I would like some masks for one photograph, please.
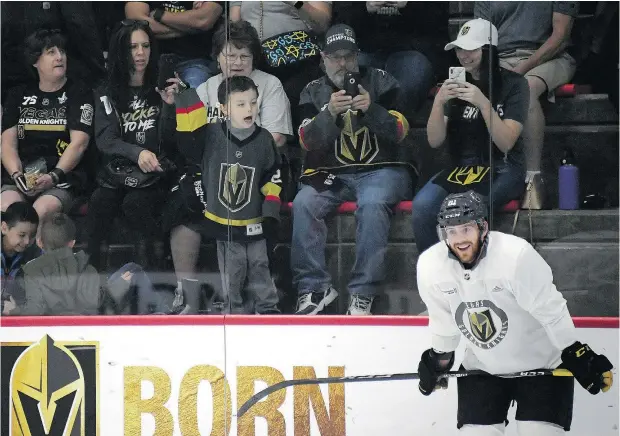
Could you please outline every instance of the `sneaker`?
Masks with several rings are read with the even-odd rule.
[[[371,307],[375,297],[367,297],[362,295],[356,294],[352,294],[350,298],[350,302],[349,307],[347,311],[347,315],[354,315],[358,316],[371,315]]]
[[[315,315],[322,311],[338,297],[338,293],[331,285],[328,289],[322,292],[313,292],[302,294],[298,298],[296,314],[303,315]]]

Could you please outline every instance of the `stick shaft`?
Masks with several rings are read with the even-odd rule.
[[[419,373],[397,373],[393,374],[367,375],[305,379],[287,380],[274,384],[255,394],[240,407],[237,413],[238,419],[249,410],[252,406],[265,397],[278,390],[293,386],[316,384],[325,384],[378,381],[412,380],[419,379]],[[536,369],[538,370],[516,372],[496,376],[504,378],[530,377],[537,376],[572,376],[569,370],[561,369]],[[466,370],[462,371],[453,371],[445,373],[442,377],[449,378],[455,378],[474,375],[490,375],[486,372],[477,370]]]

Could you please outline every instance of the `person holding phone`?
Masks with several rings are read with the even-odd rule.
[[[163,239],[157,219],[165,190],[165,172],[167,160],[161,159],[166,153],[170,159],[176,149],[174,141],[175,129],[174,96],[178,91],[178,78],[169,78],[165,89],[157,88],[158,69],[157,64],[158,55],[156,41],[147,21],[126,19],[119,23],[111,38],[108,59],[108,77],[105,83],[95,91],[95,133],[96,145],[102,154],[101,165],[97,176],[98,186],[90,200],[88,216],[88,249],[93,266],[100,268],[100,243],[107,235],[115,218],[122,209],[128,225],[134,230],[140,244],[139,263],[146,267],[152,266],[155,260],[152,242]],[[131,176],[122,176],[131,172]]]
[[[412,178],[415,178],[415,167],[407,152],[411,151],[404,141],[409,129],[408,123],[400,108],[401,90],[397,81],[388,72],[370,67],[360,68],[357,61],[358,49],[355,32],[349,25],[337,24],[327,30],[324,48],[321,53],[326,75],[306,85],[300,96],[300,110],[303,120],[299,128],[300,142],[306,153],[301,181],[303,186],[293,201],[293,231],[291,253],[293,280],[299,294],[296,314],[316,315],[337,298],[338,293],[332,285],[325,261],[325,247],[327,232],[326,217],[345,201],[357,201],[356,219],[357,223],[356,259],[348,289],[350,296],[347,314],[369,316],[376,293],[385,275],[385,256],[393,206],[410,195]]]
[[[460,64],[465,70],[465,78],[447,79],[436,94],[427,125],[427,138],[430,146],[435,149],[447,143],[451,165],[438,173],[422,187],[413,200],[412,215],[414,238],[420,254],[439,240],[436,231],[436,217],[443,200],[448,194],[473,190],[487,198],[492,210],[498,210],[510,201],[519,198],[524,189],[525,161],[521,135],[529,104],[529,90],[527,82],[521,75],[500,67],[497,51],[497,29],[489,21],[477,19],[466,22],[461,28],[457,39],[445,46],[445,51],[454,49]],[[492,147],[488,144],[491,137]]]

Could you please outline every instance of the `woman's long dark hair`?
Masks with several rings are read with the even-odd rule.
[[[500,92],[502,80],[500,74],[499,57],[497,47],[489,44],[487,44],[481,47],[482,53],[480,67],[480,80],[475,81],[471,75],[467,72],[467,81],[471,83],[477,83],[479,88],[483,93],[491,102],[494,108]]]
[[[141,94],[145,95],[149,92],[154,91],[157,84],[158,72],[158,64],[159,56],[157,44],[153,33],[149,26],[140,21],[129,20],[125,20],[117,26],[117,30],[113,32],[110,41],[107,62],[107,70],[108,72],[106,86],[109,97],[117,104],[123,100],[123,96],[128,96],[130,76],[134,69],[133,60],[131,52],[131,36],[135,30],[143,30],[148,36],[150,44],[150,52],[149,61],[145,70],[144,81]]]

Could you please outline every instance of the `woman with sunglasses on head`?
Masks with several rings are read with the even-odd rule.
[[[39,81],[11,89],[3,108],[2,123],[2,144],[3,184],[0,197],[3,212],[11,204],[20,201],[31,201],[41,219],[48,213],[63,211],[67,212],[71,207],[75,193],[86,188],[87,182],[86,172],[80,163],[92,133],[93,109],[92,91],[67,79],[66,39],[58,30],[39,30],[26,38],[24,45],[26,63]]]
[[[173,153],[175,124],[173,103],[178,87],[178,79],[168,78],[165,90],[157,87],[157,49],[154,36],[146,21],[136,20],[123,20],[117,27],[111,38],[108,57],[108,77],[104,84],[95,91],[95,140],[102,157],[97,177],[98,186],[91,198],[88,217],[88,248],[93,266],[100,268],[100,244],[107,236],[115,217],[121,212],[140,243],[139,262],[148,267],[154,267],[154,242],[162,239],[157,217],[165,194],[166,171],[170,165],[165,155]]]

